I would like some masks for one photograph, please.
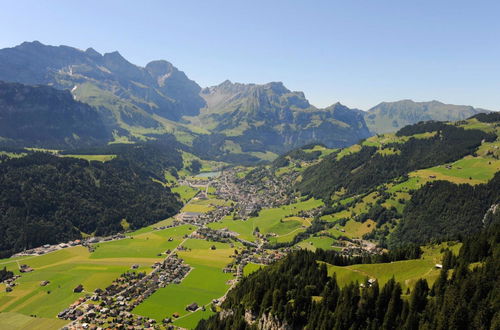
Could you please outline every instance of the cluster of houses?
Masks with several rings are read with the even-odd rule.
[[[15,281],[22,276],[19,275],[15,275],[3,281],[6,287],[5,288],[6,292],[10,292],[14,290],[13,289],[17,284]]]
[[[263,208],[276,207],[293,202],[295,197],[290,191],[290,187],[292,186],[292,182],[295,178],[295,174],[285,175],[277,177],[272,174],[270,169],[262,168],[255,176],[254,180],[248,179],[243,180],[237,176],[239,169],[231,169],[224,171],[221,178],[212,184],[216,189],[216,193],[221,199],[232,200],[236,202],[235,209],[240,218],[245,219],[256,215]]]
[[[111,328],[155,328],[156,321],[145,317],[135,315],[130,313],[134,308],[146,299],[157,290],[171,283],[180,283],[185,276],[189,273],[190,267],[174,254],[163,261],[153,264],[154,270],[149,274],[131,271],[123,274],[104,290],[96,289],[92,295],[88,295],[79,299],[67,309],[58,314],[59,318],[65,319],[74,321],[66,327],[69,329],[81,329],[85,323],[88,327]]]
[[[67,242],[68,243],[62,243],[50,245],[51,244],[46,244],[42,246],[31,249],[25,250],[16,254],[12,255],[11,258],[19,257],[24,256],[33,256],[42,255],[51,252],[70,247],[81,245],[89,247],[93,244],[101,242],[108,241],[116,240],[125,238],[125,235],[121,234],[115,234],[115,235],[104,237],[91,237],[81,240],[79,239]]]
[[[248,247],[234,255],[234,262],[226,266],[223,270],[224,273],[232,273],[239,278],[243,275],[243,270],[245,266],[249,263],[253,263],[257,264],[268,265],[272,263],[285,257],[290,250],[287,248],[280,251],[276,250],[266,250],[262,248]]]
[[[223,243],[230,243],[232,238],[237,234],[226,229],[218,230],[213,229],[206,227],[201,227],[194,232],[188,237],[198,239],[204,239],[208,241],[218,242]]]

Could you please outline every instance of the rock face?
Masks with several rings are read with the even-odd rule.
[[[131,126],[154,127],[160,126],[154,115],[173,120],[178,120],[184,115],[197,115],[200,108],[204,106],[204,101],[199,95],[201,88],[170,63],[165,61],[153,61],[144,68],[131,64],[117,52],[108,53],[103,55],[91,48],[83,51],[67,46],[49,46],[36,42],[27,42],[15,47],[0,50],[0,79],[2,80],[27,84],[45,84],[60,89],[70,89],[77,98],[90,104],[112,110],[118,123],[124,123]]]
[[[16,83],[10,83],[0,82],[0,145],[6,144],[19,146],[61,148],[81,147],[106,143],[111,137],[110,127],[105,126],[102,118],[97,111],[88,105],[74,100],[70,92],[57,90],[48,86],[29,86]]]
[[[228,155],[271,151],[277,153],[312,142],[320,142],[332,147],[343,147],[357,142],[370,135],[362,115],[339,104],[321,110],[309,104],[303,93],[290,91],[280,82],[272,82],[264,85],[232,83],[228,80],[217,86],[203,89],[167,61],[152,61],[143,68],[130,63],[118,52],[101,54],[91,48],[84,51],[66,46],[48,46],[36,41],[0,50],[0,80],[32,85],[43,84],[62,90],[70,90],[74,98],[93,106],[105,121],[107,125],[121,128],[119,135],[158,134],[172,133],[205,149],[208,142],[212,154]],[[189,121],[195,125],[201,126],[201,130],[185,125]]]
[[[292,328],[285,322],[286,323],[281,323],[277,318],[269,314],[263,314],[261,318],[259,320],[257,326],[259,330],[291,330]]]
[[[369,136],[369,131],[360,112],[348,108],[338,103],[324,109],[317,109],[309,103],[302,92],[293,92],[289,90],[280,82],[273,82],[262,85],[233,83],[226,81],[219,85],[203,89],[200,95],[205,99],[207,106],[201,110],[201,114],[198,119],[205,127],[210,127],[213,132],[234,136],[234,140],[242,146],[243,150],[262,151],[269,150],[282,152],[283,148],[287,149],[313,142],[321,142],[331,147],[337,147],[349,145]]]
[[[444,121],[453,121],[462,120],[482,112],[489,112],[489,110],[481,109],[469,106],[445,104],[437,101],[423,102],[415,102],[411,100],[403,100],[395,102],[383,102],[372,108],[364,114],[366,122],[370,130],[374,133],[383,133],[395,131],[407,125],[429,120]]]

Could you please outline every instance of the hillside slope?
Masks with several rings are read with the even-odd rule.
[[[18,82],[31,85],[40,84],[50,85],[58,89],[69,89],[77,98],[98,108],[105,108],[113,112],[116,122],[125,128],[135,127],[150,128],[163,128],[162,118],[176,121],[183,115],[196,115],[204,104],[203,99],[198,95],[201,88],[193,81],[167,61],[152,61],[143,68],[130,63],[117,52],[107,53],[103,55],[90,48],[85,51],[66,46],[49,46],[36,42],[26,42],[16,47],[0,49],[0,79],[7,81]]]
[[[278,153],[288,149],[310,143],[319,141],[331,147],[349,146],[370,135],[362,116],[358,113],[338,103],[324,109],[318,109],[311,105],[302,92],[293,92],[289,90],[280,82],[274,82],[262,85],[233,83],[228,80],[219,85],[203,89],[200,95],[205,99],[207,106],[201,110],[200,116],[190,120],[208,128],[215,133],[227,135],[230,139],[240,145],[243,150],[260,151],[270,150]]]
[[[376,133],[382,133],[393,132],[405,126],[417,123],[421,121],[427,121],[431,120],[442,121],[454,121],[466,119],[478,113],[490,111],[469,106],[446,104],[438,101],[422,102],[415,102],[411,100],[402,100],[395,102],[383,102],[375,106],[367,111],[364,116],[367,124],[371,132]]]
[[[6,83],[0,81],[0,145],[37,147],[60,148],[71,148],[88,146],[98,144],[104,144],[111,139],[111,127],[105,125],[105,118],[98,112],[88,105],[74,100],[69,91],[60,91],[48,86],[29,86],[16,83]]]
[[[343,237],[368,240],[383,247],[392,247],[413,243],[421,244],[446,239],[454,239],[477,231],[493,222],[500,214],[500,185],[500,121],[497,113],[476,115],[468,120],[453,123],[425,122],[404,127],[395,134],[385,134],[372,137],[359,144],[343,149],[329,149],[319,145],[306,146],[288,153],[277,159],[272,165],[276,177],[296,177],[295,186],[302,194],[322,199],[327,205],[316,221],[317,229],[294,239],[293,244],[297,244],[311,236],[335,238]]]

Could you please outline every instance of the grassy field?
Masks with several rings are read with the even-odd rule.
[[[185,307],[189,304],[196,302],[199,306],[209,305],[213,299],[219,298],[225,294],[229,287],[227,282],[233,278],[232,274],[226,274],[221,271],[226,265],[232,261],[230,257],[234,252],[234,248],[230,248],[229,244],[209,242],[202,240],[190,239],[183,244],[189,251],[180,251],[178,254],[183,260],[193,268],[186,278],[179,284],[174,284],[158,290],[150,297],[136,308],[132,311],[137,314],[147,316],[155,319],[160,320],[177,312],[181,317],[173,323],[178,326],[189,327],[193,327],[201,318],[206,317],[206,313],[196,312],[197,313],[186,312]],[[216,245],[216,250],[210,250],[211,245]]]
[[[258,270],[267,266],[268,265],[261,264],[250,263],[246,264],[243,270],[244,277],[245,276],[247,276]]]
[[[451,169],[443,165],[417,171],[410,173],[410,176],[430,180],[445,180],[460,184],[462,183],[473,184],[485,183],[491,180],[496,172],[500,171],[500,160],[487,157],[476,157],[468,156],[448,165]]]
[[[382,286],[393,277],[400,282],[403,288],[403,292],[409,287],[411,288],[419,278],[426,278],[430,285],[436,280],[439,275],[440,270],[434,267],[436,263],[441,263],[442,257],[441,248],[448,248],[456,254],[462,244],[444,243],[441,244],[428,246],[423,248],[424,253],[420,259],[399,261],[389,263],[371,264],[361,264],[341,267],[337,266],[328,265],[328,269],[329,275],[335,273],[340,284],[344,285],[352,281],[362,281],[367,277],[377,279]]]
[[[356,221],[352,219],[346,222],[345,226],[338,226],[339,228],[338,230],[334,227],[326,230],[326,232],[336,237],[343,236],[350,238],[362,238],[363,235],[372,231],[375,227],[375,222],[369,219],[363,223]],[[343,228],[344,231],[339,230]]]
[[[55,329],[59,329],[68,324],[68,321],[56,319],[45,318],[37,317],[35,318],[18,313],[10,312],[6,312],[4,313],[0,313],[0,328],[5,329],[13,330],[28,329],[38,330]]]
[[[23,274],[21,278],[16,281],[17,285],[12,292],[6,293],[4,284],[0,284],[0,312],[17,313],[27,315],[35,315],[39,318],[55,318],[57,314],[87,292],[91,292],[98,288],[104,288],[121,274],[129,270],[134,263],[139,265],[138,271],[151,272],[150,266],[156,261],[162,260],[165,256],[157,256],[157,254],[176,247],[183,240],[184,235],[191,233],[195,228],[187,225],[156,231],[152,227],[170,223],[172,219],[167,219],[152,226],[144,228],[130,234],[134,237],[96,244],[96,251],[90,254],[88,249],[81,246],[73,247],[60,250],[40,256],[32,256],[4,259],[0,260],[0,267],[6,266],[10,270],[19,273],[18,264],[27,264],[36,270],[32,272]],[[15,322],[16,317],[0,317],[0,328],[10,328],[10,323]],[[84,287],[84,293],[73,293],[73,289],[81,283]],[[19,317],[19,324],[25,322],[29,327],[29,320]],[[46,280],[51,282],[47,286],[41,287],[39,283]],[[51,322],[40,320],[40,324],[46,324],[49,329]],[[174,241],[167,241],[171,236]],[[55,327],[59,327],[56,321]]]
[[[238,233],[240,238],[250,241],[256,241],[253,232],[257,227],[262,234],[274,233],[278,236],[287,236],[275,240],[284,241],[288,241],[301,231],[304,231],[303,226],[310,226],[310,219],[305,219],[298,217],[294,217],[302,210],[309,210],[323,205],[323,201],[313,199],[308,200],[276,208],[265,209],[260,212],[258,216],[246,220],[234,220],[232,216],[225,217],[222,221],[209,224],[208,226],[213,229],[220,229],[225,228]]]
[[[175,187],[171,188],[172,192],[180,194],[179,195],[181,200],[185,203],[195,196],[199,190],[185,185]]]
[[[94,259],[90,258],[90,254],[86,248],[80,246],[61,250],[41,256],[1,260],[0,265],[19,274],[17,262],[27,264],[36,270],[32,272],[23,274],[17,281],[18,285],[9,293],[5,292],[3,284],[0,288],[0,312],[16,312],[27,315],[35,314],[39,317],[53,318],[61,311],[87,292],[91,292],[97,288],[105,287],[121,274],[129,269],[133,264],[150,265],[154,261],[150,259],[138,258],[110,258]],[[83,284],[85,291],[82,293],[73,293],[73,289],[79,284]],[[51,281],[49,285],[42,287],[38,284],[45,280]],[[140,267],[140,270],[149,271],[149,267]]]
[[[334,239],[330,237],[328,237],[322,236],[324,237],[318,236],[320,237],[311,237],[295,245],[302,248],[314,251],[319,248],[325,250],[336,249],[332,247],[334,240]]]
[[[165,252],[166,250],[175,248],[184,238],[184,236],[194,231],[196,227],[187,225],[174,227],[159,231],[151,231],[134,235],[130,238],[115,241],[99,243],[95,245],[95,251],[90,256],[91,259],[113,258],[158,258],[157,254]],[[169,237],[174,240],[168,241]],[[148,261],[148,265],[153,262]]]
[[[357,281],[360,283],[364,282],[367,277],[367,275],[352,270],[345,267],[336,266],[327,264],[328,275],[331,276],[335,275],[338,282],[339,286],[344,286]]]
[[[115,156],[117,155],[80,155],[64,154],[66,155],[61,155],[61,157],[66,157],[82,159],[90,161],[97,161],[104,162],[109,161],[117,157]]]

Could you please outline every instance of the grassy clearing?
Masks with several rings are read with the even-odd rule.
[[[227,228],[227,229],[238,233],[240,238],[250,241],[255,241],[255,237],[253,236],[254,226],[254,221],[234,220],[233,216],[226,216],[220,222],[216,222],[208,224],[208,227],[215,229],[220,229]]]
[[[214,207],[213,206],[201,204],[189,203],[182,208],[181,212],[188,212],[205,213],[210,211],[214,209]]]
[[[434,267],[436,263],[441,263],[442,257],[441,249],[447,248],[456,254],[460,248],[462,244],[446,243],[426,246],[422,248],[424,252],[420,259],[399,261],[389,263],[371,264],[361,264],[341,267],[337,266],[328,265],[328,269],[329,275],[335,272],[340,283],[344,285],[355,280],[361,281],[367,277],[377,279],[382,286],[393,277],[397,281],[401,283],[404,292],[407,288],[411,288],[419,278],[425,278],[431,286],[439,275],[440,270]]]
[[[325,250],[338,249],[332,247],[334,240],[333,238],[329,237],[321,236],[317,236],[319,237],[311,237],[297,244],[296,245],[296,246],[313,251],[314,251],[319,248]]]
[[[367,277],[367,275],[352,270],[345,267],[336,266],[329,264],[327,264],[328,275],[331,276],[335,275],[338,282],[339,286],[345,286],[353,282],[357,282],[361,283],[365,281]]]
[[[252,263],[247,263],[249,264],[246,264],[243,270],[244,277],[245,276],[247,276],[258,270],[267,266],[268,265]]]
[[[496,172],[500,171],[500,160],[487,157],[479,157],[467,156],[453,163],[445,165],[441,165],[427,169],[417,171],[410,173],[410,177],[417,177],[431,181],[432,180],[445,180],[459,184],[463,183],[472,184],[476,184],[485,183],[492,179]]]
[[[232,274],[226,274],[221,271],[232,259],[229,257],[234,253],[234,249],[228,244],[209,242],[202,240],[190,239],[184,243],[184,246],[192,250],[178,252],[179,256],[188,264],[194,268],[180,284],[173,284],[158,290],[144,302],[134,309],[134,313],[150,317],[159,320],[171,315],[176,312],[182,317],[173,324],[185,326],[187,322],[193,327],[201,318],[205,317],[204,313],[190,313],[185,310],[186,306],[194,302],[201,306],[210,304],[212,300],[223,296],[230,286],[226,282],[233,278]],[[210,250],[211,245],[216,245],[216,250]]]
[[[228,216],[219,222],[209,224],[208,226],[213,229],[220,229],[225,228],[238,233],[240,238],[250,241],[256,241],[253,232],[257,227],[262,234],[268,234],[272,233],[281,236],[287,236],[280,238],[274,238],[278,241],[289,241],[302,230],[304,232],[303,226],[310,226],[310,220],[298,217],[294,217],[302,210],[309,210],[323,205],[322,201],[314,199],[304,201],[276,208],[265,209],[260,212],[258,216],[245,220],[234,220],[233,216]]]
[[[338,149],[330,149],[320,145],[316,145],[312,148],[308,149],[302,149],[306,152],[322,151],[321,152],[321,156],[319,157],[320,159],[325,157],[330,154],[336,151]]]
[[[360,151],[362,147],[358,144],[343,149],[337,154],[336,159],[339,160],[346,156]]]
[[[324,231],[336,237],[343,236],[350,238],[362,238],[363,235],[372,231],[375,227],[375,222],[370,219],[362,223],[356,221],[352,219],[346,222],[345,226],[338,226],[339,230],[334,227]]]
[[[199,189],[190,187],[191,186],[184,185],[183,185],[171,188],[172,192],[179,194],[181,200],[185,203],[191,199],[198,193]]]
[[[80,155],[64,154],[66,155],[61,155],[61,157],[68,157],[72,158],[83,159],[89,161],[95,161],[104,162],[109,161],[117,157],[115,156],[117,155]]]
[[[26,153],[15,153],[3,151],[0,151],[0,156],[7,156],[9,158],[19,158],[23,157],[27,155]]]
[[[43,318],[39,317],[35,318],[18,313],[10,312],[0,313],[0,328],[5,329],[17,330],[18,329],[59,329],[68,324],[68,321],[56,319]]]
[[[90,256],[91,259],[113,258],[159,258],[158,253],[162,253],[169,249],[175,248],[184,238],[184,236],[194,231],[194,226],[186,225],[174,227],[159,231],[152,231],[134,235],[133,238],[127,238],[115,241],[101,243],[95,244],[96,250]],[[169,237],[173,239],[172,241],[168,241]]]

